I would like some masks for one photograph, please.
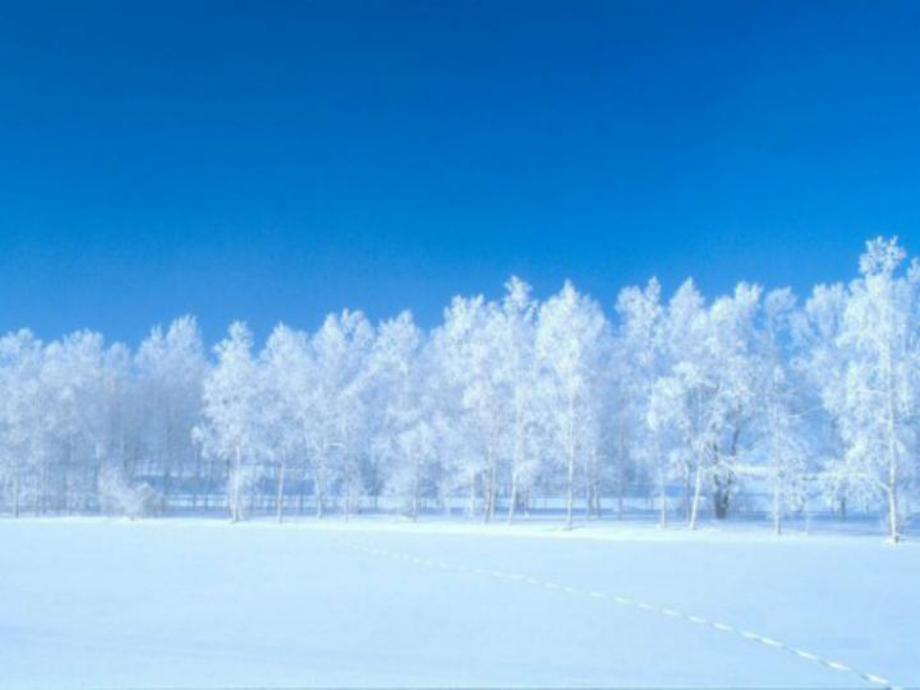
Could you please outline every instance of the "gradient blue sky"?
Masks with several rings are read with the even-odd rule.
[[[920,252],[920,3],[864,2],[486,2],[429,0],[425,2],[227,2],[0,2],[0,331],[29,325],[46,339],[83,326],[135,344],[153,324],[184,313],[198,314],[209,340],[218,337],[232,318],[246,319],[261,337],[279,320],[313,329],[328,310],[362,307],[375,320],[409,306],[426,326],[435,323],[451,294],[481,292],[497,296],[507,275],[517,272],[546,296],[568,276],[610,308],[620,287],[658,276],[669,291],[691,274],[710,297],[745,279],[805,291],[814,283],[851,277],[864,239],[881,233],[901,235],[910,250]]]

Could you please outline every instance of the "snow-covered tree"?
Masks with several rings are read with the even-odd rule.
[[[510,426],[507,421],[512,413],[508,400],[503,397],[498,373],[502,366],[497,355],[498,307],[479,296],[474,298],[455,297],[445,314],[444,323],[433,334],[433,355],[456,404],[457,422],[462,425],[465,447],[463,467],[469,493],[469,513],[473,516],[478,483],[482,481],[484,492],[484,520],[489,521],[494,514],[497,494],[498,468],[500,460],[502,435]]]
[[[764,300],[759,359],[758,423],[762,440],[760,447],[772,492],[771,510],[776,535],[781,533],[783,513],[789,508],[803,505],[807,497],[808,448],[805,439],[803,400],[801,387],[796,380],[785,351],[785,345],[789,340],[789,330],[795,311],[795,298],[789,288],[770,292]]]
[[[449,510],[454,500],[468,496],[469,512],[491,521],[501,506],[509,521],[541,496],[566,500],[566,525],[572,527],[575,501],[584,496],[587,519],[601,514],[601,501],[618,493],[621,515],[628,487],[667,523],[672,484],[682,483],[687,521],[695,528],[704,509],[719,519],[750,504],[751,490],[769,489],[769,510],[777,533],[786,514],[804,509],[817,489],[837,512],[884,509],[890,539],[898,540],[918,487],[920,366],[920,264],[905,265],[905,252],[894,239],[869,242],[857,278],[848,285],[817,286],[800,309],[789,290],[767,292],[746,283],[708,303],[689,280],[665,304],[657,281],[619,293],[615,329],[594,300],[568,284],[541,304],[522,280],[511,277],[501,298],[455,297],[432,330],[421,329],[406,312],[375,327],[358,311],[329,315],[314,332],[278,326],[256,356],[247,327],[237,322],[209,358],[194,318],[184,317],[151,332],[134,351],[84,330],[44,344],[26,330],[0,336],[0,507],[4,512],[108,512],[138,516],[178,507],[207,510],[213,494],[225,495],[232,519],[241,520],[244,509],[273,511],[280,522],[293,496],[301,513],[310,499],[320,517],[334,504],[348,517],[368,497],[391,496],[414,519],[427,504]]]
[[[754,396],[753,342],[751,326],[759,301],[760,289],[743,284],[739,285],[733,296],[718,299],[707,309],[693,284],[688,280],[675,295],[668,307],[668,337],[671,344],[673,367],[670,375],[658,379],[653,392],[652,419],[656,428],[670,426],[677,431],[682,447],[678,450],[684,469],[685,480],[693,482],[689,521],[691,528],[696,528],[703,491],[707,486],[711,487],[713,511],[717,518],[725,518],[739,479],[737,467],[743,433],[751,420]]]
[[[874,482],[886,498],[889,538],[896,543],[901,536],[899,492],[914,471],[913,454],[916,449],[916,415],[920,378],[920,332],[918,328],[920,265],[912,264],[906,274],[898,274],[906,255],[896,239],[879,238],[868,243],[866,251],[860,259],[860,278],[850,284],[840,337],[841,345],[848,348],[845,385],[841,402],[841,428],[851,463]]]
[[[111,463],[116,453],[112,424],[120,405],[124,379],[128,375],[129,357],[126,349],[121,344],[106,348],[102,335],[88,331],[80,331],[46,346],[40,380],[47,393],[45,401],[50,440],[55,450],[50,467],[56,481],[57,506],[66,512],[93,510],[97,505],[97,488],[99,473],[105,465]]]
[[[259,381],[263,391],[262,410],[264,425],[266,456],[271,460],[276,477],[275,508],[277,521],[282,523],[284,516],[285,486],[291,463],[298,455],[305,458],[310,452],[303,429],[309,426],[312,413],[311,400],[313,366],[309,354],[307,334],[279,324],[272,332],[259,358]]]
[[[624,444],[630,447],[634,456],[644,461],[655,480],[659,497],[659,518],[661,527],[667,524],[667,487],[669,475],[666,434],[667,430],[659,422],[651,407],[653,391],[658,378],[667,374],[667,352],[664,330],[665,311],[661,303],[661,289],[657,280],[652,279],[644,289],[633,287],[624,289],[618,297],[617,309],[620,319],[620,327],[616,343],[615,374],[622,399],[615,416]]]
[[[316,459],[318,507],[320,515],[324,509],[325,495],[331,481],[337,482],[343,495],[343,511],[347,519],[361,488],[361,454],[367,452],[367,409],[365,403],[365,394],[370,383],[366,373],[374,338],[373,328],[361,312],[346,311],[339,315],[329,315],[309,343],[313,364],[314,407],[315,423],[312,443]]]
[[[505,434],[506,444],[502,452],[509,460],[509,474],[510,488],[507,520],[512,521],[523,496],[527,495],[538,474],[538,452],[536,446],[535,428],[539,422],[539,396],[540,392],[538,363],[536,355],[536,327],[537,303],[532,297],[530,286],[515,276],[505,284],[506,293],[500,308],[495,315],[496,356],[499,367],[498,377],[502,390],[501,395],[507,399],[510,410],[510,433]]]
[[[536,337],[536,351],[539,363],[547,376],[547,399],[555,447],[560,451],[565,460],[566,512],[566,527],[572,528],[578,459],[596,452],[600,442],[597,413],[609,354],[610,338],[609,325],[600,308],[590,297],[580,294],[568,281],[559,293],[545,302],[540,308]]]
[[[24,493],[29,484],[37,500],[39,474],[47,471],[43,463],[47,458],[47,425],[44,412],[40,378],[43,355],[42,345],[29,330],[22,330],[0,338],[0,388],[3,392],[0,402],[0,485],[9,497],[14,517],[19,517],[22,508]]]
[[[437,412],[429,385],[430,371],[423,332],[415,324],[409,311],[380,325],[370,361],[370,371],[379,417],[375,432],[373,457],[380,462],[373,470],[377,478],[386,473],[389,492],[401,497],[409,515],[413,520],[417,519],[423,494],[427,483],[431,481],[431,469],[437,458],[438,436],[434,427],[434,417]],[[381,468],[384,461],[388,461],[386,472]]]
[[[148,472],[152,470],[162,477],[161,500],[164,509],[168,502],[174,480],[194,479],[194,492],[199,490],[200,476],[199,451],[192,437],[192,430],[200,423],[202,387],[207,364],[200,332],[194,317],[186,316],[174,321],[165,332],[158,327],[141,343],[136,356],[137,384],[142,400],[142,451]]]
[[[847,361],[848,357],[846,344],[840,339],[847,296],[846,289],[842,284],[816,286],[801,311],[794,315],[792,336],[796,354],[792,359],[791,366],[806,402],[804,419],[811,448],[820,471],[817,480],[827,502],[845,518],[849,501],[867,499],[876,490],[846,452],[841,430]]]
[[[255,459],[262,450],[263,438],[262,402],[260,398],[259,371],[252,352],[252,337],[246,325],[236,321],[230,328],[228,336],[215,347],[217,362],[205,378],[203,388],[204,420],[197,433],[207,450],[228,462],[228,504],[231,520],[235,522],[243,519],[245,493],[254,479]]]

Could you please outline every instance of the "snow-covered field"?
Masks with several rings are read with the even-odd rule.
[[[459,522],[407,524],[392,520],[304,522],[279,526],[262,521],[237,525],[208,520],[128,521],[94,519],[0,520],[0,688],[92,687],[519,686],[872,687],[920,685],[920,547],[914,541],[891,547],[875,535],[822,533],[774,538],[758,526],[699,531],[605,524],[566,533],[547,523],[487,527]]]

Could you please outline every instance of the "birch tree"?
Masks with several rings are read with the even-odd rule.
[[[566,470],[566,528],[572,529],[577,465],[580,454],[592,452],[599,444],[595,425],[586,423],[594,411],[605,370],[610,338],[608,323],[596,302],[577,291],[568,281],[559,293],[545,302],[540,308],[536,337],[537,356],[548,377],[548,388],[556,444],[564,454]]]
[[[143,399],[142,432],[144,449],[150,465],[162,475],[161,499],[163,507],[167,505],[174,480],[195,477],[197,492],[200,475],[198,451],[192,439],[192,431],[200,422],[202,387],[207,364],[200,332],[194,317],[186,316],[172,322],[165,332],[157,326],[141,344],[135,357],[137,385]]]
[[[451,394],[456,402],[457,420],[463,427],[466,446],[463,465],[469,492],[469,512],[471,516],[475,514],[477,485],[482,480],[484,487],[484,522],[492,519],[495,509],[501,434],[509,426],[506,420],[511,411],[507,401],[501,394],[496,338],[498,318],[496,305],[479,296],[474,298],[455,297],[445,314],[444,322],[433,335],[434,356]]]
[[[498,313],[495,334],[498,340],[496,350],[497,363],[501,368],[498,376],[510,409],[509,421],[511,425],[504,452],[510,458],[509,473],[510,489],[507,520],[512,522],[523,494],[527,493],[536,476],[537,466],[534,431],[538,419],[539,375],[536,354],[536,326],[537,304],[531,295],[531,286],[513,276],[505,285],[506,293]]]
[[[285,487],[292,459],[298,456],[304,457],[309,453],[303,429],[306,423],[304,418],[312,413],[308,403],[311,385],[309,375],[312,370],[309,360],[307,338],[303,332],[292,329],[282,324],[274,329],[259,357],[260,379],[264,392],[262,413],[264,420],[267,454],[271,458],[276,477],[275,504],[275,516],[278,523],[284,522]]]
[[[782,519],[785,510],[795,505],[802,505],[806,499],[807,447],[804,437],[803,414],[801,407],[802,397],[782,344],[788,337],[792,318],[795,312],[795,298],[789,289],[770,292],[764,300],[762,330],[760,334],[761,348],[760,372],[759,419],[766,468],[772,491],[771,511],[775,533],[779,535],[782,530]]]
[[[652,394],[657,380],[666,374],[666,354],[664,328],[665,313],[661,301],[661,289],[657,280],[652,279],[644,289],[633,287],[624,289],[619,295],[616,308],[620,318],[620,326],[617,339],[617,375],[622,393],[622,403],[617,413],[622,428],[632,430],[631,442],[635,448],[634,453],[645,460],[656,482],[659,500],[659,525],[667,525],[667,487],[669,466],[665,436],[667,431],[660,418],[652,408]]]
[[[427,383],[428,373],[423,332],[415,325],[410,313],[404,312],[397,317],[380,325],[371,358],[370,369],[374,387],[375,398],[382,419],[376,433],[375,446],[380,456],[391,460],[388,475],[391,491],[402,498],[408,513],[413,521],[417,519],[430,465],[436,460],[437,434],[431,423],[435,409]]]
[[[314,443],[318,463],[317,482],[318,512],[322,515],[325,494],[328,488],[333,452],[337,455],[338,463],[331,479],[337,479],[343,494],[343,514],[348,518],[361,483],[359,453],[366,449],[361,445],[367,440],[365,395],[369,382],[365,371],[373,344],[374,330],[361,312],[351,312],[347,310],[338,315],[329,315],[310,341],[310,350],[313,361],[314,409],[317,425]]]
[[[791,365],[808,401],[805,419],[811,446],[814,450],[820,470],[817,480],[829,505],[846,518],[848,504],[855,500],[864,499],[876,492],[876,488],[855,462],[855,458],[847,453],[841,427],[846,389],[847,346],[841,339],[847,296],[846,288],[841,284],[816,286],[801,311],[794,315],[793,340],[797,354],[793,359]]]
[[[259,396],[258,368],[252,352],[252,337],[246,325],[236,321],[230,327],[228,336],[215,347],[217,362],[205,378],[203,387],[204,421],[198,432],[208,451],[227,461],[229,466],[227,496],[231,521],[238,522],[244,518],[244,496],[253,479],[254,462],[261,445],[261,403]]]
[[[0,486],[4,487],[9,495],[14,518],[20,516],[27,485],[31,485],[32,493],[37,503],[39,488],[37,484],[39,473],[45,471],[42,461],[47,458],[45,445],[47,438],[46,423],[42,407],[42,394],[40,378],[43,353],[42,345],[29,330],[22,330],[0,338],[0,388],[3,392],[0,402]]]
[[[840,337],[841,344],[849,349],[842,409],[842,430],[849,458],[869,476],[886,499],[888,535],[893,542],[900,541],[901,533],[899,490],[915,469],[910,457],[916,446],[916,412],[920,358],[918,347],[918,286],[920,282],[920,267],[914,262],[905,274],[898,273],[906,255],[896,239],[879,238],[868,243],[866,251],[860,259],[860,277],[850,284]]]

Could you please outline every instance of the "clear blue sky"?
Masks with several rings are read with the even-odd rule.
[[[429,326],[453,293],[497,294],[509,273],[520,274],[546,296],[568,276],[610,308],[620,287],[658,275],[669,291],[691,274],[710,297],[741,279],[805,290],[813,283],[852,276],[864,238],[882,233],[900,235],[910,250],[920,253],[920,3],[866,2],[513,2],[433,1],[225,2],[3,2],[0,16],[0,331],[28,325],[46,339],[83,326],[135,343],[154,324],[188,312],[198,315],[211,340],[235,317],[249,321],[261,337],[278,320],[313,329],[326,311],[358,307],[376,319],[409,307]]]

